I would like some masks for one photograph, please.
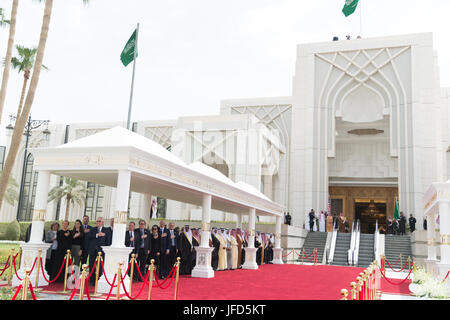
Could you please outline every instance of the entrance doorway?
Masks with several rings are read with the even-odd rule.
[[[398,187],[366,186],[336,186],[330,185],[329,190],[331,206],[331,212],[338,214],[342,212],[349,223],[349,227],[353,227],[353,223],[356,219],[360,219],[362,233],[374,233],[376,221],[378,219],[379,227],[385,227],[387,217],[393,217],[395,198],[398,197]],[[371,207],[371,202],[373,202]]]
[[[359,199],[355,199],[355,220],[359,220],[360,222],[361,233],[371,234],[375,233],[376,223],[378,220],[378,227],[385,228],[386,222],[386,211],[387,207],[386,205],[386,201],[380,200],[376,200]]]

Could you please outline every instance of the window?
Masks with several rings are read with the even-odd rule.
[[[99,215],[100,217],[103,212],[104,192],[104,186],[102,185],[92,183],[88,181],[87,186],[88,192],[86,196],[85,205],[85,210],[84,214],[88,215],[91,220],[96,220]]]

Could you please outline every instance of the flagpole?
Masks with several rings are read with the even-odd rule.
[[[136,37],[134,53],[133,69],[131,87],[130,97],[128,114],[127,125],[127,130],[131,130],[130,126],[131,124],[131,116],[132,106],[134,87],[135,74],[136,64],[136,59],[138,47],[139,27],[139,23],[137,23],[136,33]]]

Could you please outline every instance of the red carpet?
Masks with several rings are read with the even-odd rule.
[[[363,268],[345,267],[322,265],[313,266],[299,265],[276,265],[268,264],[261,267],[257,270],[245,270],[223,271],[215,272],[215,277],[211,279],[193,278],[189,276],[180,276],[178,295],[178,300],[337,300],[341,298],[340,293],[341,289],[345,288],[350,291],[350,282],[354,281]],[[157,288],[152,288],[152,300],[173,300],[174,294],[175,280],[169,288],[164,290]],[[62,289],[62,284],[54,284],[45,288],[45,291],[58,291]],[[138,293],[142,286],[142,282],[134,282],[132,298]],[[142,292],[138,299],[146,300],[148,295],[148,286]],[[110,299],[114,299],[118,289],[114,289]],[[90,287],[90,293],[94,288]]]

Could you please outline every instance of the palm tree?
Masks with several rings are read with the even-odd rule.
[[[10,24],[10,21],[5,19],[4,13],[4,9],[2,8],[0,8],[0,27],[2,27],[6,26]]]
[[[19,148],[29,114],[34,100],[42,66],[43,59],[45,51],[53,5],[53,0],[45,0],[45,4],[43,20],[41,29],[40,38],[36,55],[35,65],[33,69],[33,73],[28,91],[23,108],[22,112],[17,119],[12,136],[11,145],[8,155],[4,164],[3,172],[0,178],[0,209],[1,207],[6,190],[6,183],[9,179]],[[83,4],[87,4],[90,0],[83,0]],[[9,69],[9,66],[5,65],[5,69]],[[2,108],[0,103],[0,117]],[[12,22],[13,18],[11,18],[11,28],[13,23]],[[8,63],[8,57],[7,55],[6,63]],[[42,2],[43,0],[38,0]]]
[[[70,205],[78,204],[78,205],[82,206],[86,198],[86,196],[89,192],[89,190],[86,186],[86,184],[76,179],[68,177],[64,177],[64,186],[58,186],[54,187],[50,190],[48,198],[48,202],[58,202],[65,197],[66,204],[65,220],[68,220],[69,216]]]
[[[12,206],[14,206],[19,197],[19,194],[17,190],[19,186],[15,179],[12,177],[11,177],[8,184],[6,191],[5,198],[6,202]],[[0,172],[1,174],[1,170]]]
[[[24,81],[20,99],[19,106],[17,112],[17,118],[21,115],[24,100],[28,81],[30,77],[31,69],[33,68],[35,61],[35,57],[37,52],[37,48],[26,48],[17,44],[16,48],[19,55],[18,57],[13,57],[11,60],[11,65],[13,69],[18,70],[19,73],[22,72],[24,73]],[[42,69],[49,70],[46,66],[42,65]]]
[[[19,0],[13,0],[11,15],[10,20],[4,20],[3,11],[1,16],[2,26],[8,23],[10,27],[9,30],[9,36],[7,49],[5,61],[5,67],[3,71],[3,76],[0,91],[0,122],[1,124],[2,114],[6,97],[7,86],[9,80],[10,66],[12,57],[12,53],[14,45],[15,32],[16,28],[16,20],[18,8]],[[0,209],[1,207],[1,198],[0,200]]]

